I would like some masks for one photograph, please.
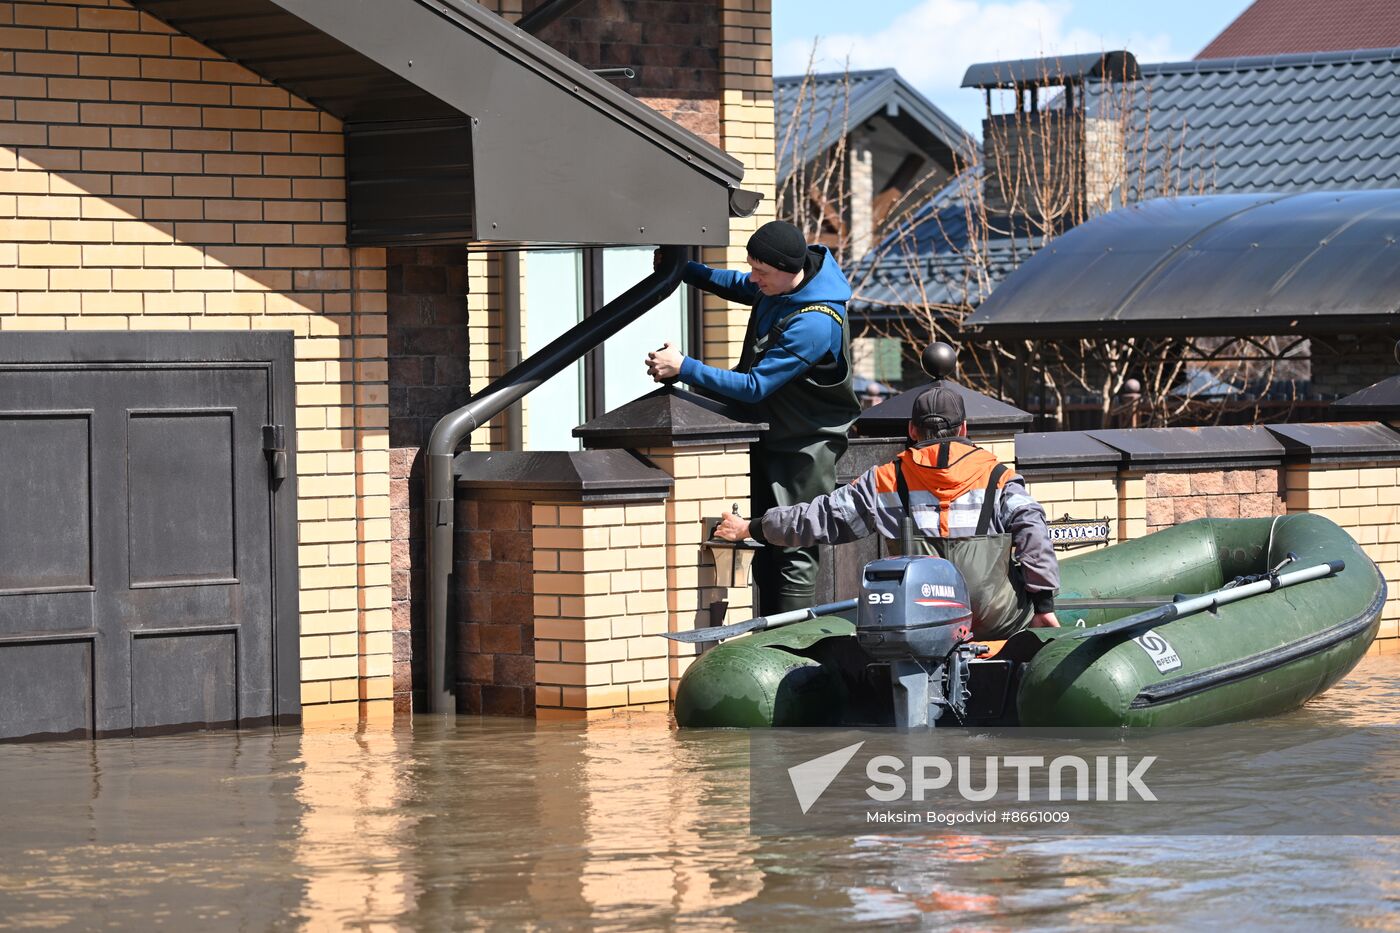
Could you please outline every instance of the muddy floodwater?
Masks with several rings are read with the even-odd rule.
[[[677,732],[654,713],[586,725],[466,717],[360,728],[267,731],[0,746],[0,928],[173,930],[577,928],[811,929],[854,923],[902,927],[1076,930],[1109,923],[1160,929],[1400,929],[1400,837],[1172,837],[1021,838],[964,836],[756,837],[747,833],[747,741],[744,732]],[[1400,655],[1369,656],[1345,681],[1292,716],[1306,723],[1393,723],[1400,720]]]

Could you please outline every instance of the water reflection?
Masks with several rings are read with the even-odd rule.
[[[713,928],[801,928],[853,922],[1002,929],[1028,926],[1069,929],[1110,922],[1146,927],[1217,926],[1224,915],[1321,927],[1397,928],[1397,840],[1332,837],[1031,839],[969,836],[755,837],[747,834],[747,736],[742,732],[675,732],[655,713],[582,725],[464,718],[454,723],[428,718],[391,728],[329,729],[0,746],[0,782],[6,800],[0,830],[0,928],[392,929],[570,926],[646,929],[667,925]],[[1394,723],[1400,710],[1400,656],[1369,657],[1347,680],[1293,717],[1309,725]]]

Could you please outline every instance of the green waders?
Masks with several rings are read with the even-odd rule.
[[[751,416],[769,425],[768,432],[751,448],[751,514],[760,516],[769,508],[807,502],[836,488],[836,463],[847,448],[847,430],[861,409],[852,388],[849,329],[845,317],[824,304],[814,304],[782,318],[762,339],[755,339],[752,317],[737,371],[749,372],[795,316],[804,313],[825,313],[841,324],[843,333],[843,360],[826,358],[755,405]],[[818,547],[784,548],[769,546],[755,554],[753,576],[758,588],[758,612],[764,615],[813,606],[818,568]]]
[[[972,606],[973,634],[977,639],[1002,640],[1026,628],[1033,614],[1033,608],[1018,566],[1012,559],[1012,536],[1008,533],[990,534],[992,515],[999,497],[1001,478],[1009,470],[1005,465],[999,464],[990,472],[974,536],[946,537],[925,534],[915,526],[914,553],[945,558],[956,567],[966,581]],[[912,515],[909,492],[902,468],[901,459],[895,461],[897,490],[905,515]]]

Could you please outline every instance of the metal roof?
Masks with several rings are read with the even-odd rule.
[[[896,227],[852,270],[851,278],[857,293],[849,305],[869,321],[899,315],[899,308],[915,306],[975,307],[1001,280],[1040,247],[1041,238],[1030,233],[1024,218],[998,217],[990,221],[996,231],[1016,231],[1016,237],[1000,236],[986,240],[985,253],[976,264],[965,261],[966,253],[977,245],[969,233],[967,203],[963,196],[969,185],[981,185],[980,165],[954,178],[907,220]]]
[[[1143,154],[1128,163],[1138,175],[1134,184],[1148,194],[1196,190],[1212,193],[1353,189],[1397,187],[1400,171],[1400,47],[1339,52],[1208,60],[1142,66],[1142,81],[1134,94],[1129,149]],[[1084,87],[1086,111],[1092,113],[1099,96],[1110,92],[1102,82],[1091,82]],[[1174,176],[1173,188],[1163,189],[1163,176]]]
[[[961,252],[919,256],[896,253],[881,256],[866,278],[860,281],[857,297],[849,304],[864,320],[878,320],[893,316],[902,316],[900,309],[911,307],[976,307],[1007,276],[1032,254],[1039,244],[1039,239],[1030,241],[1018,240],[991,241],[977,262],[968,262]]]
[[[135,0],[133,4],[346,122],[350,236],[353,242],[414,242],[429,239],[567,243],[726,244],[730,194],[743,176],[742,164],[471,0]]]
[[[768,423],[748,423],[737,407],[671,386],[664,386],[574,428],[572,434],[582,439],[588,449],[621,448],[635,449],[756,442],[768,428]]]
[[[1130,52],[1120,50],[1065,56],[979,63],[972,64],[965,73],[961,88],[1010,88],[1055,85],[1078,84],[1088,79],[1103,79],[1109,81],[1135,80],[1138,76],[1138,62]]]
[[[1121,452],[1125,469],[1137,470],[1170,464],[1185,466],[1189,464],[1208,463],[1221,467],[1232,465],[1249,466],[1280,463],[1284,453],[1284,446],[1263,426],[1208,426],[1203,427],[1149,428],[1100,430],[1085,432],[1089,437]]]
[[[1400,417],[1400,374],[1383,380],[1373,385],[1333,402],[1332,407],[1340,416],[1351,418],[1376,417],[1385,419]]]
[[[1132,97],[1133,109],[1129,143],[1129,188],[1149,193],[1163,189],[1163,177],[1175,176],[1173,191],[1191,183],[1211,194],[1313,191],[1344,191],[1400,187],[1400,51],[1400,47],[1325,54],[1290,55],[1144,65]],[[908,270],[908,257],[966,252],[968,242],[962,193],[981,182],[971,174],[950,184],[942,195],[920,208],[910,222],[916,233],[894,250],[889,239],[871,252],[879,259],[870,277],[870,296],[882,303],[916,305],[922,302]],[[954,285],[930,290],[955,305],[962,300],[961,283],[975,273],[987,281],[969,296],[973,306],[1040,244],[993,237],[987,244],[987,269],[961,270],[956,257],[938,263],[938,280]],[[1083,87],[1085,111],[1095,113],[1106,85],[1092,80]],[[860,308],[867,292],[862,289],[852,307]]]
[[[975,150],[975,142],[956,122],[900,77],[895,69],[777,77],[774,81],[775,118],[780,180],[792,174],[797,166],[809,162],[835,143],[851,129],[876,116],[885,114],[912,138],[930,150],[944,149],[947,153],[940,161],[951,171],[957,162],[967,163]],[[800,114],[798,125],[793,125],[794,114]]]
[[[1400,43],[1400,5],[1391,0],[1256,0],[1197,55],[1197,59],[1354,49],[1369,46]]]
[[[1322,462],[1348,460],[1354,462],[1360,457],[1389,461],[1400,460],[1400,435],[1383,425],[1375,423],[1311,423],[1269,425],[1265,427],[1283,444],[1287,457],[1313,462]]]
[[[1099,441],[1082,431],[1019,433],[1015,439],[1015,462],[1019,472],[1061,473],[1115,470],[1125,457],[1122,452]]]
[[[945,385],[955,390],[963,400],[970,435],[978,435],[1021,432],[1033,419],[1032,415],[1014,406],[950,380],[944,380]],[[903,437],[907,435],[907,427],[916,399],[933,384],[923,383],[863,411],[855,421],[856,430],[862,437]]]
[[[967,322],[989,334],[1039,335],[1124,332],[1186,335],[1349,332],[1393,325],[1400,300],[1400,190],[1282,195],[1225,195],[1153,200],[1106,214],[1063,234],[1026,262],[985,301]]]

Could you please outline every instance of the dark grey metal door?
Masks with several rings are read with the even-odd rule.
[[[273,367],[262,361],[151,359],[59,363],[0,363],[0,738],[40,735],[108,734],[271,721],[288,713],[285,670],[278,688],[278,614],[286,615],[286,588],[278,592],[278,539],[277,487],[264,446],[264,425],[276,424]]]

